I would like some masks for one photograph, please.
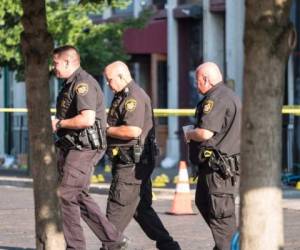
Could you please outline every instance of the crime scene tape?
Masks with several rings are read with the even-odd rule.
[[[195,109],[154,109],[154,115],[157,117],[180,116],[194,116],[195,113]],[[300,116],[300,105],[286,105],[282,107],[282,114],[288,114],[298,116]],[[29,111],[25,108],[0,108],[0,113],[25,113]],[[56,109],[54,108],[50,108],[51,113],[55,113]],[[106,111],[108,112],[108,108]]]
[[[24,113],[28,112],[28,109],[26,108],[0,108],[0,114],[1,112],[6,113]],[[51,113],[56,113],[56,109],[52,108],[50,110]]]

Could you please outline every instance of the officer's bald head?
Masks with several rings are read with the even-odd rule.
[[[116,61],[106,66],[104,72],[107,73],[112,73],[119,76],[128,82],[130,82],[132,80],[130,72],[128,67],[124,62],[120,61]]]
[[[210,84],[215,85],[223,80],[223,78],[221,72],[219,68],[215,63],[211,62],[207,62],[198,66],[196,70],[196,75],[200,75],[205,76]]]
[[[215,63],[211,62],[207,62],[202,64],[197,67],[195,75],[196,75],[197,85],[198,91],[203,94],[204,94],[210,90],[213,86],[223,81],[223,78],[221,72],[219,68]]]
[[[128,66],[123,62],[121,61],[116,61],[106,66],[104,70],[104,74],[106,78],[108,83],[112,90],[118,92],[124,88],[132,79]]]

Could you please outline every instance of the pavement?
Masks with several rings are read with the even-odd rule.
[[[34,215],[34,208],[32,184],[32,179],[18,176],[0,176],[0,219],[1,223],[0,230],[0,250],[31,250],[35,249]],[[213,247],[213,240],[210,232],[201,215],[181,216],[177,216],[167,215],[166,212],[170,210],[174,196],[175,186],[173,183],[169,183],[166,188],[153,188],[156,199],[153,203],[154,208],[158,213],[169,232],[179,243],[183,250],[211,250]],[[292,187],[284,186],[283,191],[284,235],[285,233],[285,250],[300,250],[300,239],[299,235],[300,227],[300,191]],[[156,250],[154,242],[148,239],[139,227],[137,223],[133,220],[126,229],[125,233],[130,239],[130,245],[129,250]],[[109,183],[98,183],[91,185],[91,193],[104,212],[109,187]],[[100,245],[99,241],[84,223],[83,224],[86,237],[88,250],[98,250]],[[154,176],[164,173],[175,176],[177,170],[172,169],[166,170],[158,168],[154,171]],[[192,194],[192,204],[194,212],[197,212],[194,202]],[[195,192],[194,185],[191,185],[191,194]],[[239,206],[239,202],[237,202],[237,211]]]

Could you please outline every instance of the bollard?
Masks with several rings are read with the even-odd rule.
[[[238,250],[240,249],[239,242],[240,234],[239,236],[239,231],[236,231],[233,236],[231,242],[231,250]]]

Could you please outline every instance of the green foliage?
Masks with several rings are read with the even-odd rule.
[[[115,60],[122,60],[126,61],[129,57],[125,54],[122,48],[122,36],[124,29],[125,25],[120,23],[116,23],[110,24],[92,26],[90,30],[88,31],[88,35],[83,32],[76,43],[81,55],[82,61],[82,66],[93,75],[97,75],[101,74],[105,65]]]
[[[122,40],[122,36],[125,30],[132,27],[139,28],[143,27],[150,16],[152,12],[145,11],[139,19],[128,19],[122,22],[114,23],[107,23],[96,25],[92,25],[89,30],[85,30],[88,34],[80,32],[78,39],[75,43],[80,52],[82,60],[82,66],[95,76],[101,74],[104,68],[104,66],[111,62],[116,60],[120,60],[125,61],[129,59],[129,55],[125,54],[123,47]]]
[[[21,64],[20,45],[19,47],[20,39],[20,33],[22,32],[22,28],[20,24],[20,17],[22,14],[22,10],[19,1],[11,0],[1,0],[0,3],[0,66],[6,65],[12,69],[16,69]]]
[[[126,0],[114,0],[108,1],[102,0],[82,1],[78,4],[79,0],[60,1],[46,0],[48,30],[54,38],[56,48],[61,45],[68,44],[76,46],[80,51],[82,60],[82,64],[85,69],[94,75],[99,75],[106,64],[114,60],[127,60],[129,57],[124,52],[122,48],[122,35],[125,29],[129,27],[139,27],[143,25],[149,16],[148,11],[141,19],[135,20],[130,19],[122,22],[112,23],[93,24],[90,17],[101,14],[109,5],[118,8],[124,8],[132,1]],[[10,0],[0,0],[0,66],[7,66],[11,69],[21,72],[23,68],[20,46],[20,34],[22,30],[20,19],[22,12],[20,1]]]
[[[128,0],[81,0],[78,2],[82,5],[88,5],[101,6],[110,6],[120,8],[124,8],[128,6],[128,4],[132,1]]]

